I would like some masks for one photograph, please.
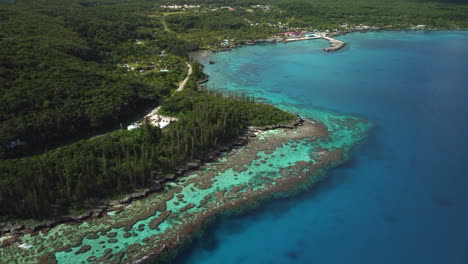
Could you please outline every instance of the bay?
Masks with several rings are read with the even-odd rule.
[[[272,202],[255,211],[241,216],[222,219],[184,255],[176,263],[228,264],[233,263],[426,263],[468,263],[468,141],[466,137],[468,133],[468,33],[460,31],[426,32],[387,32],[355,33],[337,38],[348,43],[346,49],[333,53],[326,53],[321,50],[329,45],[326,41],[320,40],[250,46],[204,58],[205,70],[210,76],[209,88],[246,93],[283,108],[312,118],[317,108],[354,115],[367,119],[375,125],[367,141],[353,150],[353,159],[345,165],[331,171],[329,179],[316,188],[297,197]],[[208,60],[214,60],[216,64],[208,64]]]

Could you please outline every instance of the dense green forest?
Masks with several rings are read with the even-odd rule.
[[[112,0],[73,0],[65,2],[57,0],[22,0],[0,3],[0,120],[0,158],[12,158],[30,155],[125,125],[150,107],[156,105],[173,90],[184,74],[184,59],[188,52],[201,48],[218,48],[225,38],[235,43],[250,39],[263,38],[291,28],[339,29],[343,23],[354,25],[363,24],[382,28],[399,29],[423,24],[430,28],[468,28],[468,5],[455,1],[424,1],[402,0],[387,2],[372,0],[349,1],[345,0],[297,0],[221,1],[215,0],[165,1],[157,2],[145,0],[132,1]],[[200,7],[195,8],[169,9],[161,6],[178,3],[194,3]],[[157,69],[170,68],[170,72],[160,73]],[[161,52],[169,56],[159,57]],[[157,70],[145,72],[152,67]]]
[[[173,55],[162,57],[157,56],[163,50],[177,54],[185,54],[196,47],[190,47],[175,37],[159,32],[161,25],[148,17],[142,10],[153,4],[146,2],[110,2],[98,6],[96,2],[78,1],[22,1],[0,4],[0,107],[0,158],[9,158],[38,152],[75,139],[93,135],[119,126],[159,102],[164,96],[168,95],[185,73],[184,59]],[[130,71],[118,65],[137,61],[141,62],[153,60],[172,71],[166,73],[153,71],[143,75],[138,70]],[[136,43],[138,39],[145,40],[141,46]]]
[[[390,1],[368,0],[349,1],[349,0],[326,1],[310,0],[299,0],[297,1],[283,1],[278,4],[278,8],[286,11],[288,21],[291,26],[315,26],[315,28],[326,29],[340,28],[339,26],[344,23],[351,24],[362,24],[384,28],[395,29],[403,29],[408,28],[414,25],[423,24],[433,28],[467,28],[467,13],[468,9],[466,4],[456,4],[442,3],[435,1],[418,1],[402,0]]]
[[[178,33],[186,39],[204,48],[217,48],[213,43],[219,43],[228,38],[233,43],[241,43],[246,40],[270,37],[277,32],[300,29],[307,30],[315,29],[320,30],[355,30],[362,25],[373,28],[398,30],[399,29],[409,29],[421,24],[426,29],[468,29],[468,5],[462,1],[427,1],[405,0],[388,1],[372,0],[283,0],[233,1],[191,0],[183,2],[201,5],[197,8],[176,9],[159,7],[155,9],[154,14],[163,15],[170,29]],[[164,1],[173,4],[178,1]]]
[[[225,97],[192,90],[185,90],[167,100],[164,111],[181,118],[163,130],[148,124],[137,130],[113,132],[90,140],[84,140],[56,150],[32,157],[19,159],[0,160],[0,211],[2,215],[10,215],[22,217],[43,217],[59,213],[66,213],[69,208],[82,207],[91,204],[93,200],[117,193],[123,193],[145,185],[159,175],[172,172],[175,166],[189,160],[201,158],[214,148],[221,146],[241,134],[248,125],[262,126],[293,121],[296,116],[268,105],[252,103],[252,99],[244,96]]]
[[[124,193],[145,185],[156,177],[172,171],[175,166],[191,159],[200,158],[212,149],[225,143],[241,133],[249,125],[265,125],[290,121],[294,116],[267,105],[255,104],[252,99],[245,96],[225,96],[212,92],[198,91],[198,80],[204,77],[201,66],[192,61],[194,71],[184,92],[171,95],[187,72],[188,52],[203,48],[219,49],[227,39],[231,45],[247,40],[270,37],[278,32],[294,29],[340,29],[343,22],[352,27],[360,24],[388,29],[404,29],[421,24],[433,29],[468,29],[468,5],[462,1],[427,1],[405,0],[388,1],[372,0],[242,0],[167,0],[161,1],[137,0],[20,0],[0,2],[0,216],[39,218],[68,213],[72,208],[85,208],[99,199],[119,193]],[[162,130],[147,124],[134,131],[119,130],[153,107],[163,103],[162,113],[179,117],[179,121]],[[172,4],[195,4],[195,7],[174,9],[162,6]]]

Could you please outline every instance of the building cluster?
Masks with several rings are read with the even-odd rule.
[[[258,5],[252,5],[251,8],[260,9],[262,9],[268,11],[271,9],[271,5],[262,5],[256,4]]]
[[[228,6],[222,6],[221,9],[226,9],[232,11],[237,10],[235,8]]]
[[[189,5],[185,4],[183,5],[179,5],[173,4],[175,5],[163,5],[159,6],[162,8],[173,9],[185,9],[189,8],[187,9],[194,8],[199,8],[202,6],[198,5]]]
[[[136,62],[132,65],[128,64],[128,63],[120,66],[128,71],[137,71],[141,73],[143,73],[151,71],[157,71],[159,68],[159,72],[169,72],[167,65],[159,66],[153,62],[150,62],[145,65],[140,64],[137,62]],[[159,64],[163,63],[163,61],[161,60],[159,60]],[[118,64],[119,66],[121,65],[119,64]]]
[[[371,29],[371,27],[366,25],[360,24],[358,25],[357,26],[356,24],[355,29],[360,30],[366,30]]]
[[[315,31],[293,31],[291,32],[284,32],[276,34],[275,37],[280,38],[288,38],[292,39],[307,38],[321,37],[322,33]]]
[[[419,24],[415,26],[410,27],[412,28],[410,29],[425,29],[426,27],[427,26],[423,24]]]

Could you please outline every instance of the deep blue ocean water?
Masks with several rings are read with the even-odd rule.
[[[296,197],[273,201],[244,215],[222,219],[215,225],[210,227],[208,234],[177,260],[177,263],[196,264],[225,264],[302,263],[306,264],[379,263],[468,264],[468,32],[376,32],[367,34],[355,33],[338,38],[349,43],[348,47],[336,53],[325,53],[321,49],[328,46],[327,41],[319,40],[243,47],[227,53],[219,53],[212,57],[216,64],[206,64],[205,70],[210,76],[210,87],[246,92],[281,107],[296,109],[307,115],[307,109],[318,107],[362,117],[371,121],[375,126],[367,140],[354,149],[353,159],[343,166],[330,171],[330,177],[317,187]]]

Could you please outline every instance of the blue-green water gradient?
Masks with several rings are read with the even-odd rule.
[[[350,45],[336,53],[325,53],[321,49],[328,46],[327,41],[319,40],[243,47],[227,53],[219,53],[211,58],[216,64],[206,64],[205,70],[210,76],[209,87],[246,92],[281,107],[313,117],[315,107],[322,108],[366,118],[377,125],[365,143],[354,150],[353,159],[344,166],[333,170],[328,180],[313,190],[294,198],[276,201],[246,215],[222,220],[185,255],[178,259],[178,263],[228,264],[297,263],[339,264],[346,263],[385,263],[468,264],[468,32],[395,32],[355,33],[339,37]]]

